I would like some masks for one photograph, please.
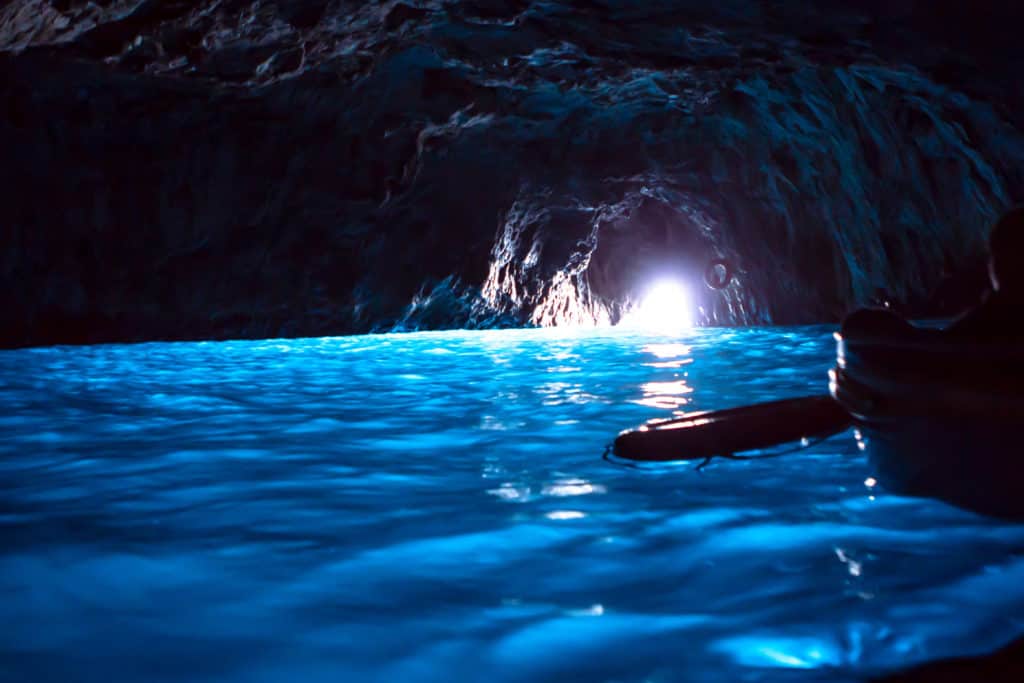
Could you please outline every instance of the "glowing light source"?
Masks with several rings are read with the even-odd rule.
[[[688,291],[682,284],[674,281],[661,281],[651,287],[639,307],[623,319],[622,325],[660,331],[675,331],[693,327],[692,304]]]

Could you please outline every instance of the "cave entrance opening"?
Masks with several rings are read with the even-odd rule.
[[[627,211],[600,226],[597,243],[587,271],[587,283],[592,295],[604,304],[612,324],[651,329],[685,329],[701,322],[702,310],[717,293],[707,292],[701,284],[708,260],[717,254],[705,227],[696,224],[679,208],[661,200],[645,198]]]
[[[663,332],[679,332],[692,328],[695,320],[692,296],[687,286],[679,281],[671,279],[661,279],[652,283],[638,305],[624,316],[619,324],[624,327]]]

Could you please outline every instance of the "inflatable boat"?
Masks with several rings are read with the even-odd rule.
[[[837,335],[837,365],[830,373],[830,395],[853,417],[876,479],[885,489],[906,495],[934,497],[984,514],[1024,520],[1024,345],[1007,342],[972,342],[957,340],[940,331],[919,329],[902,322],[881,333],[845,329]]]

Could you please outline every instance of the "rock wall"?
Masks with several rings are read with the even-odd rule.
[[[977,287],[987,227],[999,212],[1024,198],[1024,94],[1015,84],[1023,59],[1008,29],[1024,12],[999,2],[984,12],[952,3],[880,3],[547,1],[481,0],[472,2],[216,1],[193,2],[16,0],[0,10],[0,148],[7,150],[0,171],[0,344],[353,333],[388,329],[615,322],[634,305],[651,278],[668,273],[691,281],[704,324],[792,323],[834,320],[854,306],[884,298],[912,313],[947,312]],[[703,269],[715,257],[729,260],[736,277],[720,292],[699,285]],[[942,303],[931,294],[945,276],[954,276]]]

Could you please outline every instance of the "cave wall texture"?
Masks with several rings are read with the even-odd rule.
[[[728,258],[736,277],[721,292],[694,285],[704,324],[828,322],[881,296],[913,314],[946,313],[978,285],[987,229],[999,212],[1024,199],[1024,53],[1016,40],[1024,3],[923,1],[469,0],[128,1],[14,0],[0,10],[0,330],[0,345],[125,340],[339,334],[397,329],[617,322],[655,274],[679,273],[695,284],[711,258]],[[946,276],[944,300],[932,294]]]

